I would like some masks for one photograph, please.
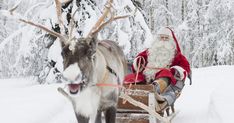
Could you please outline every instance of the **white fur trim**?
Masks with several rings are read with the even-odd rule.
[[[137,70],[137,58],[135,58],[133,62],[133,68],[136,72]]]
[[[173,66],[170,68],[174,68],[176,70],[175,73],[176,71],[175,75],[178,74],[179,73],[179,79],[176,75],[175,78],[178,80],[183,80],[185,78],[185,74],[184,73],[186,72],[182,67],[178,66]],[[177,73],[177,72],[178,72],[178,73]]]
[[[142,58],[142,60],[146,60],[142,57],[140,56],[139,56],[135,58],[133,62],[133,68],[136,72],[138,69],[138,64],[140,63],[137,62],[139,58]],[[140,72],[141,70],[142,72],[143,68],[142,65],[139,69]],[[145,66],[145,62],[144,64],[143,66]],[[146,61],[142,61],[144,62]]]
[[[172,37],[171,34],[172,36],[171,30],[165,27],[163,27],[159,29],[157,33],[158,35],[163,34],[164,35],[168,35]]]

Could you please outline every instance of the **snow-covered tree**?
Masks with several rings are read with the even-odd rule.
[[[152,35],[154,35],[161,26],[169,26],[174,30],[180,44],[182,52],[188,59],[193,67],[202,67],[214,65],[234,65],[234,7],[234,0],[144,0],[114,0],[113,6],[116,15],[131,15],[124,19],[115,21],[109,24],[100,32],[98,37],[100,40],[105,39],[109,39],[115,41],[122,47],[127,58],[130,59],[145,48],[151,45]],[[41,76],[44,71],[50,71],[46,68],[52,59],[56,64],[61,64],[61,58],[57,58],[60,54],[59,45],[54,37],[39,29],[23,23],[9,17],[2,16],[2,11],[11,9],[14,6],[19,3],[19,5],[14,12],[19,14],[26,19],[44,25],[48,28],[60,32],[56,15],[55,4],[53,0],[35,0],[31,1],[21,0],[4,0],[0,2],[0,55],[1,59],[0,66],[0,78],[16,77],[21,76]],[[102,13],[106,0],[73,0],[62,5],[62,17],[66,28],[63,33],[67,34],[72,13],[77,10],[74,16],[75,24],[75,28],[72,33],[77,38],[86,36],[89,31],[95,23]]]
[[[1,74],[1,77],[6,77],[29,76],[31,75],[36,76],[40,76],[41,72],[46,68],[45,58],[49,62],[54,54],[60,54],[59,52],[49,53],[50,56],[46,55],[48,54],[48,45],[52,46],[55,39],[55,37],[49,36],[43,31],[39,30],[39,29],[20,22],[16,20],[11,20],[11,18],[7,18],[13,22],[12,26],[15,28],[13,32],[9,32],[10,35],[4,39],[0,46],[2,58],[5,58],[1,62],[2,66],[2,70],[6,72]],[[114,2],[113,6],[114,6],[116,15],[130,15],[129,18],[113,22],[107,26],[101,31],[99,35],[99,39],[108,39],[116,41],[122,47],[125,52],[127,57],[131,57],[131,54],[136,54],[138,51],[143,49],[145,44],[150,44],[146,42],[150,42],[151,34],[149,29],[145,22],[143,21],[141,13],[137,11],[131,1],[118,0]],[[72,33],[77,38],[86,36],[91,29],[91,28],[100,16],[105,4],[105,0],[96,1],[88,0],[74,0],[68,3],[62,5],[62,18],[64,22],[65,27],[65,33],[67,33],[70,18],[75,10],[78,10],[74,16],[75,24],[75,28]],[[23,17],[36,23],[42,24],[49,28],[56,30],[57,21],[54,1],[47,0],[43,1],[37,1],[26,3],[23,1],[19,4],[18,8],[24,8],[24,11],[16,9],[14,12],[19,14]],[[13,4],[10,4],[8,8],[10,8],[17,2],[13,2]],[[60,61],[56,61],[56,58],[54,62],[62,62]],[[9,55],[13,56],[15,57],[9,57]],[[49,50],[51,52],[55,52],[50,50]]]

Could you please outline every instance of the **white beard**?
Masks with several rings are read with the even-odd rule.
[[[148,58],[148,63],[145,70],[144,69],[144,73],[146,77],[146,81],[149,82],[154,79],[155,75],[161,69],[148,69],[151,68],[169,68],[174,57],[176,49],[175,44],[176,43],[172,40],[168,41],[155,41],[155,42],[151,48],[149,48],[148,53],[149,53]]]

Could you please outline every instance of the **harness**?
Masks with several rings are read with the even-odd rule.
[[[121,83],[120,84],[120,80],[119,76],[117,76],[117,73],[111,68],[107,65],[106,68],[109,72],[117,77],[117,83],[120,85]]]
[[[120,79],[116,72],[109,66],[107,61],[104,57],[104,59],[106,63],[105,69],[104,76],[101,81],[100,81],[96,84],[93,86],[100,86],[98,87],[104,86],[113,87],[117,87],[117,88],[121,87],[121,84]],[[110,73],[116,77],[117,77],[117,84],[114,84],[102,83],[106,81],[108,76],[107,75],[107,69],[109,72]],[[106,48],[111,51],[112,50],[111,45],[107,42],[101,41],[103,42],[99,42],[99,44],[100,44]],[[101,55],[103,55],[102,52]],[[100,50],[99,52],[101,52]]]

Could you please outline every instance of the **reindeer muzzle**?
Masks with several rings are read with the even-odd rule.
[[[81,92],[83,88],[87,86],[87,78],[85,76],[81,77],[80,76],[80,75],[77,76],[75,80],[71,80],[67,78],[62,75],[61,78],[61,80],[62,82],[67,84],[68,86],[68,88],[71,94],[77,94],[80,90]]]
[[[69,88],[71,94],[77,94],[79,91],[81,86],[79,85],[81,84],[68,84],[68,88]]]

